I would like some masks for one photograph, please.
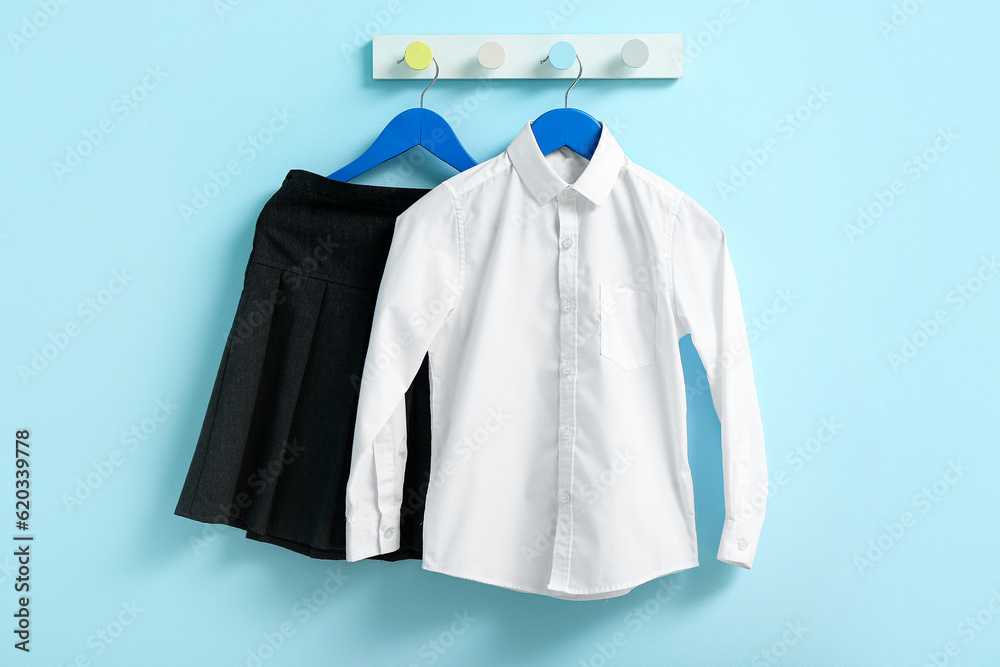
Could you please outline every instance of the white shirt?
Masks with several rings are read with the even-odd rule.
[[[687,458],[686,395],[678,340],[689,333],[708,373],[713,402],[720,418],[726,514],[717,558],[745,568],[752,566],[765,509],[767,481],[763,435],[740,297],[723,229],[702,207],[670,183],[630,161],[605,125],[591,161],[564,147],[543,157],[528,123],[505,152],[441,183],[399,216],[379,291],[361,387],[347,494],[347,561],[353,561],[397,549],[406,451],[402,400],[425,355],[429,351],[431,394],[431,469],[423,527],[423,568],[512,589],[569,599],[598,599],[624,594],[640,583],[698,565],[692,480]]]

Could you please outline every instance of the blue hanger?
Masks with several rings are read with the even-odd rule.
[[[568,107],[568,94],[580,79],[582,75],[582,62],[577,55],[576,59],[580,66],[578,75],[565,94],[564,108],[557,108],[544,113],[530,124],[537,144],[544,155],[565,146],[589,160],[593,156],[599,141],[602,130],[601,124],[591,115],[581,110]]]
[[[366,171],[416,146],[422,146],[434,155],[459,171],[463,171],[477,164],[458,139],[454,131],[444,118],[435,112],[422,107],[424,94],[437,79],[439,71],[435,58],[435,76],[421,94],[420,107],[406,110],[394,117],[365,152],[352,162],[329,175],[330,179],[346,182]]]

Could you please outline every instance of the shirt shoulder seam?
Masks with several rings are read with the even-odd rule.
[[[451,196],[455,220],[455,225],[458,244],[458,269],[456,303],[442,322],[442,327],[447,323],[457,309],[464,291],[466,268],[466,251],[465,216],[459,196],[451,185],[446,180],[443,184]]]
[[[675,206],[681,199],[687,195],[674,185],[650,172],[644,168],[630,160],[626,160],[622,167],[627,172],[670,199]]]
[[[460,198],[466,195],[472,190],[481,186],[488,181],[505,173],[506,169],[512,166],[506,151],[472,168],[473,173],[463,172],[443,182],[455,198]]]
[[[683,196],[675,199],[668,216],[668,220],[667,241],[669,245],[669,272],[670,288],[668,291],[668,297],[670,301],[670,311],[673,315],[675,327],[681,329],[681,315],[678,309],[676,295],[675,250],[675,234],[679,219],[679,210],[681,201],[688,195],[681,195]]]

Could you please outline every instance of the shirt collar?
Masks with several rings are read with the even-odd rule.
[[[537,144],[529,121],[521,130],[508,147],[506,151],[518,175],[539,203],[546,203],[568,187],[581,194],[596,205],[603,204],[615,184],[620,170],[624,163],[625,156],[621,148],[604,123],[600,120],[601,132],[597,147],[587,166],[575,182],[570,184],[563,180],[551,167]]]

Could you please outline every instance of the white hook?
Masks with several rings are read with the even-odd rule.
[[[502,45],[494,41],[490,41],[482,44],[478,51],[478,60],[482,67],[490,70],[494,70],[500,67],[505,62],[505,51]]]

